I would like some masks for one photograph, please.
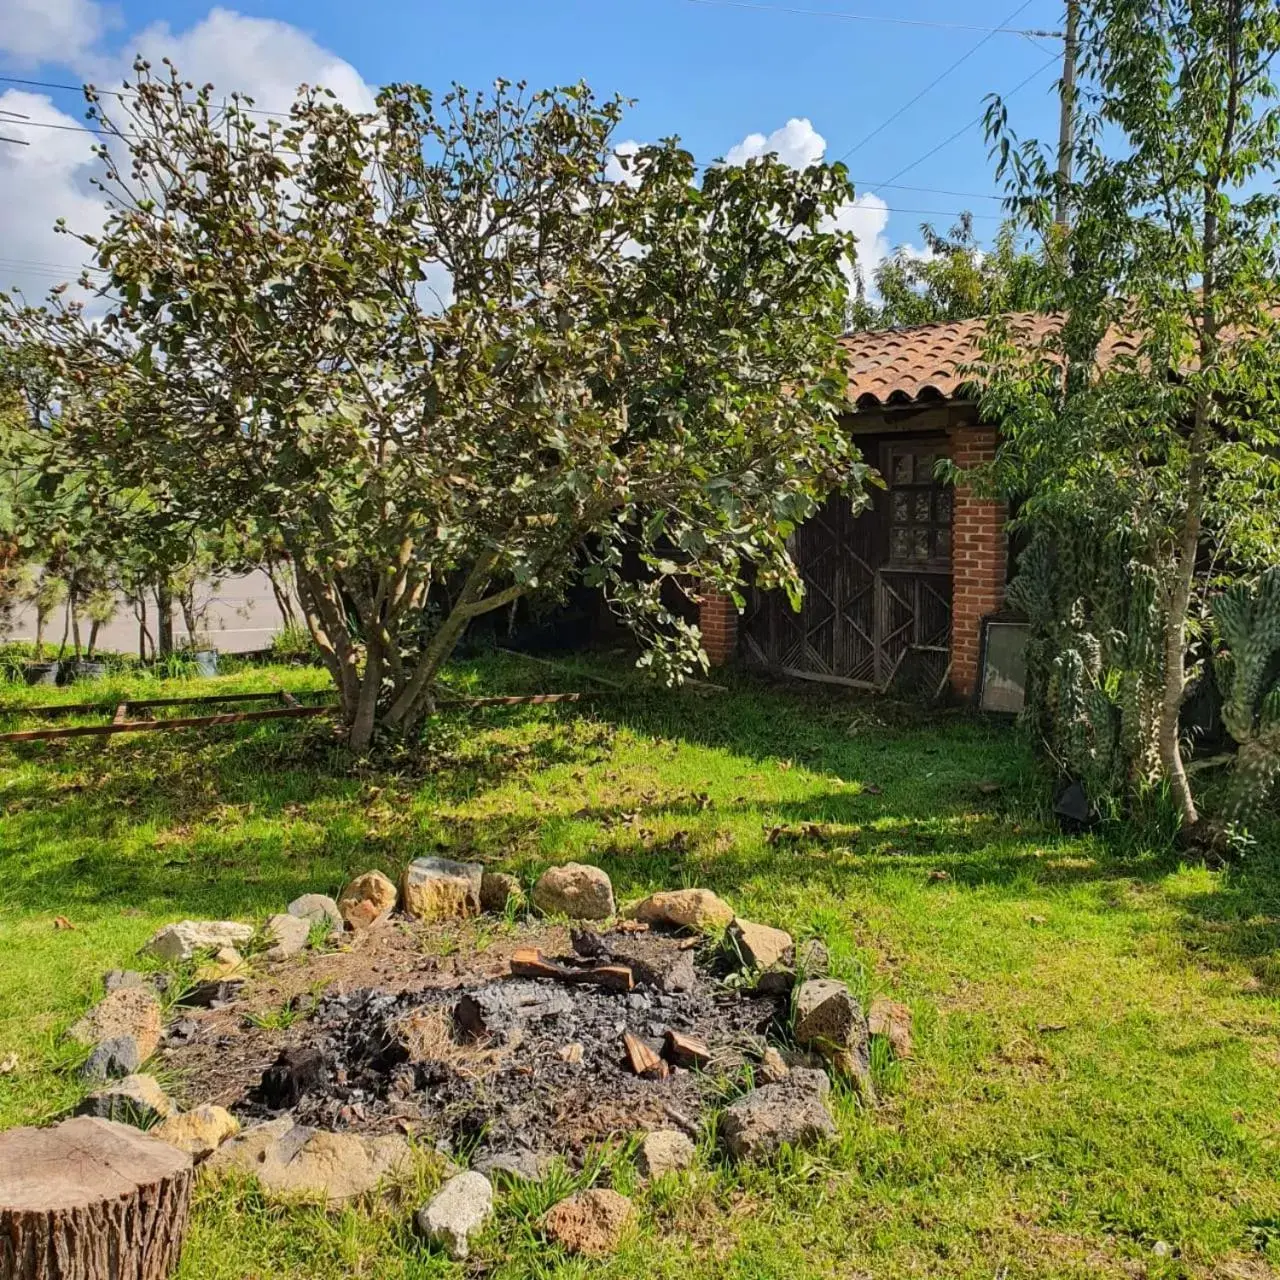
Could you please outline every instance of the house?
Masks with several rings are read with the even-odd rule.
[[[737,659],[788,675],[860,687],[885,688],[908,662],[915,682],[941,688],[946,681],[957,698],[973,699],[978,689],[984,619],[1003,608],[1008,568],[1005,504],[980,497],[964,484],[952,487],[934,478],[936,458],[946,456],[964,469],[993,459],[998,429],[983,421],[963,368],[979,358],[984,321],[977,319],[851,335],[840,339],[848,358],[849,425],[869,463],[878,469],[888,488],[873,490],[871,508],[855,516],[847,499],[837,494],[795,534],[791,548],[806,586],[800,613],[795,613],[781,592],[755,593],[741,618],[728,598],[704,594],[698,610],[704,645],[714,665]],[[1033,342],[1043,338],[1060,320],[1031,313],[1010,317],[1011,329]],[[1122,337],[1104,345],[1127,345]]]

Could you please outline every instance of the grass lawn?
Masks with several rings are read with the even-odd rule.
[[[707,1148],[694,1171],[641,1188],[623,1146],[584,1172],[635,1194],[640,1217],[620,1252],[603,1264],[566,1259],[539,1243],[532,1222],[564,1184],[506,1198],[469,1264],[452,1264],[416,1241],[408,1206],[332,1213],[267,1204],[251,1184],[202,1186],[181,1277],[202,1277],[638,1276],[748,1280],[781,1277],[1280,1276],[1280,880],[1274,831],[1241,868],[1215,872],[1160,854],[1062,834],[1045,822],[1032,758],[1010,726],[954,713],[924,713],[822,687],[779,687],[735,675],[728,695],[611,694],[588,703],[450,713],[425,759],[396,770],[353,770],[337,762],[318,723],[276,722],[215,730],[0,747],[0,1057],[16,1052],[18,1069],[0,1077],[0,1127],[52,1118],[78,1096],[58,1035],[100,993],[103,970],[128,963],[156,927],[182,917],[262,918],[305,890],[336,892],[349,875],[375,866],[392,874],[424,851],[481,859],[531,878],[550,862],[578,859],[604,865],[623,899],[660,887],[707,885],[749,917],[827,940],[836,970],[863,996],[885,991],[914,1009],[916,1058],[880,1069],[881,1102],[873,1111],[838,1096],[839,1142],[766,1169],[733,1169]],[[273,667],[207,681],[113,685],[102,700],[224,688],[323,689],[321,672]],[[591,686],[528,664],[492,659],[457,666],[450,679],[476,691],[511,692]],[[823,823],[812,837],[769,839],[770,827]],[[50,697],[9,687],[5,701]],[[435,1175],[425,1161],[419,1195]]]

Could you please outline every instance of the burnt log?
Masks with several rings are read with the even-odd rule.
[[[522,1029],[526,1024],[540,1022],[569,1013],[574,1006],[566,993],[528,981],[507,981],[493,983],[462,996],[454,1007],[454,1019],[459,1030],[470,1039],[503,1039]]]
[[[601,964],[586,968],[577,968],[548,961],[537,948],[519,948],[513,954],[510,961],[510,972],[518,977],[551,979],[569,983],[588,983],[616,991],[629,992],[634,984],[632,970],[626,966]]]
[[[668,1078],[669,1070],[667,1063],[642,1040],[628,1031],[624,1036],[624,1047],[629,1065],[634,1073],[642,1078],[662,1080]]]
[[[85,1115],[46,1129],[18,1128],[0,1134],[0,1280],[163,1280],[176,1270],[187,1229],[193,1174],[192,1158],[187,1154],[132,1127]]]

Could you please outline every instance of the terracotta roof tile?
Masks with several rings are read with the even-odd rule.
[[[849,398],[861,409],[962,398],[971,376],[961,373],[962,368],[978,359],[986,320],[981,318],[895,329],[847,334],[839,340],[848,358]],[[1061,315],[1020,312],[1005,317],[1013,334],[1023,336],[1028,343],[1038,343],[1058,329],[1062,321]],[[1138,346],[1133,332],[1113,327],[1098,348],[1098,360],[1105,365],[1120,352],[1133,352]],[[1280,323],[1280,308],[1270,308],[1270,314]]]

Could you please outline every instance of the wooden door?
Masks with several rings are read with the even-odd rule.
[[[951,617],[951,492],[933,478],[933,465],[943,446],[941,439],[918,439],[864,445],[866,455],[878,464],[889,488],[875,491],[871,507],[855,516],[848,499],[837,494],[793,536],[792,551],[806,588],[801,610],[795,613],[782,592],[754,592],[749,600],[743,630],[746,659],[784,674],[872,688],[884,688],[903,672],[916,682],[937,684],[946,669]]]

